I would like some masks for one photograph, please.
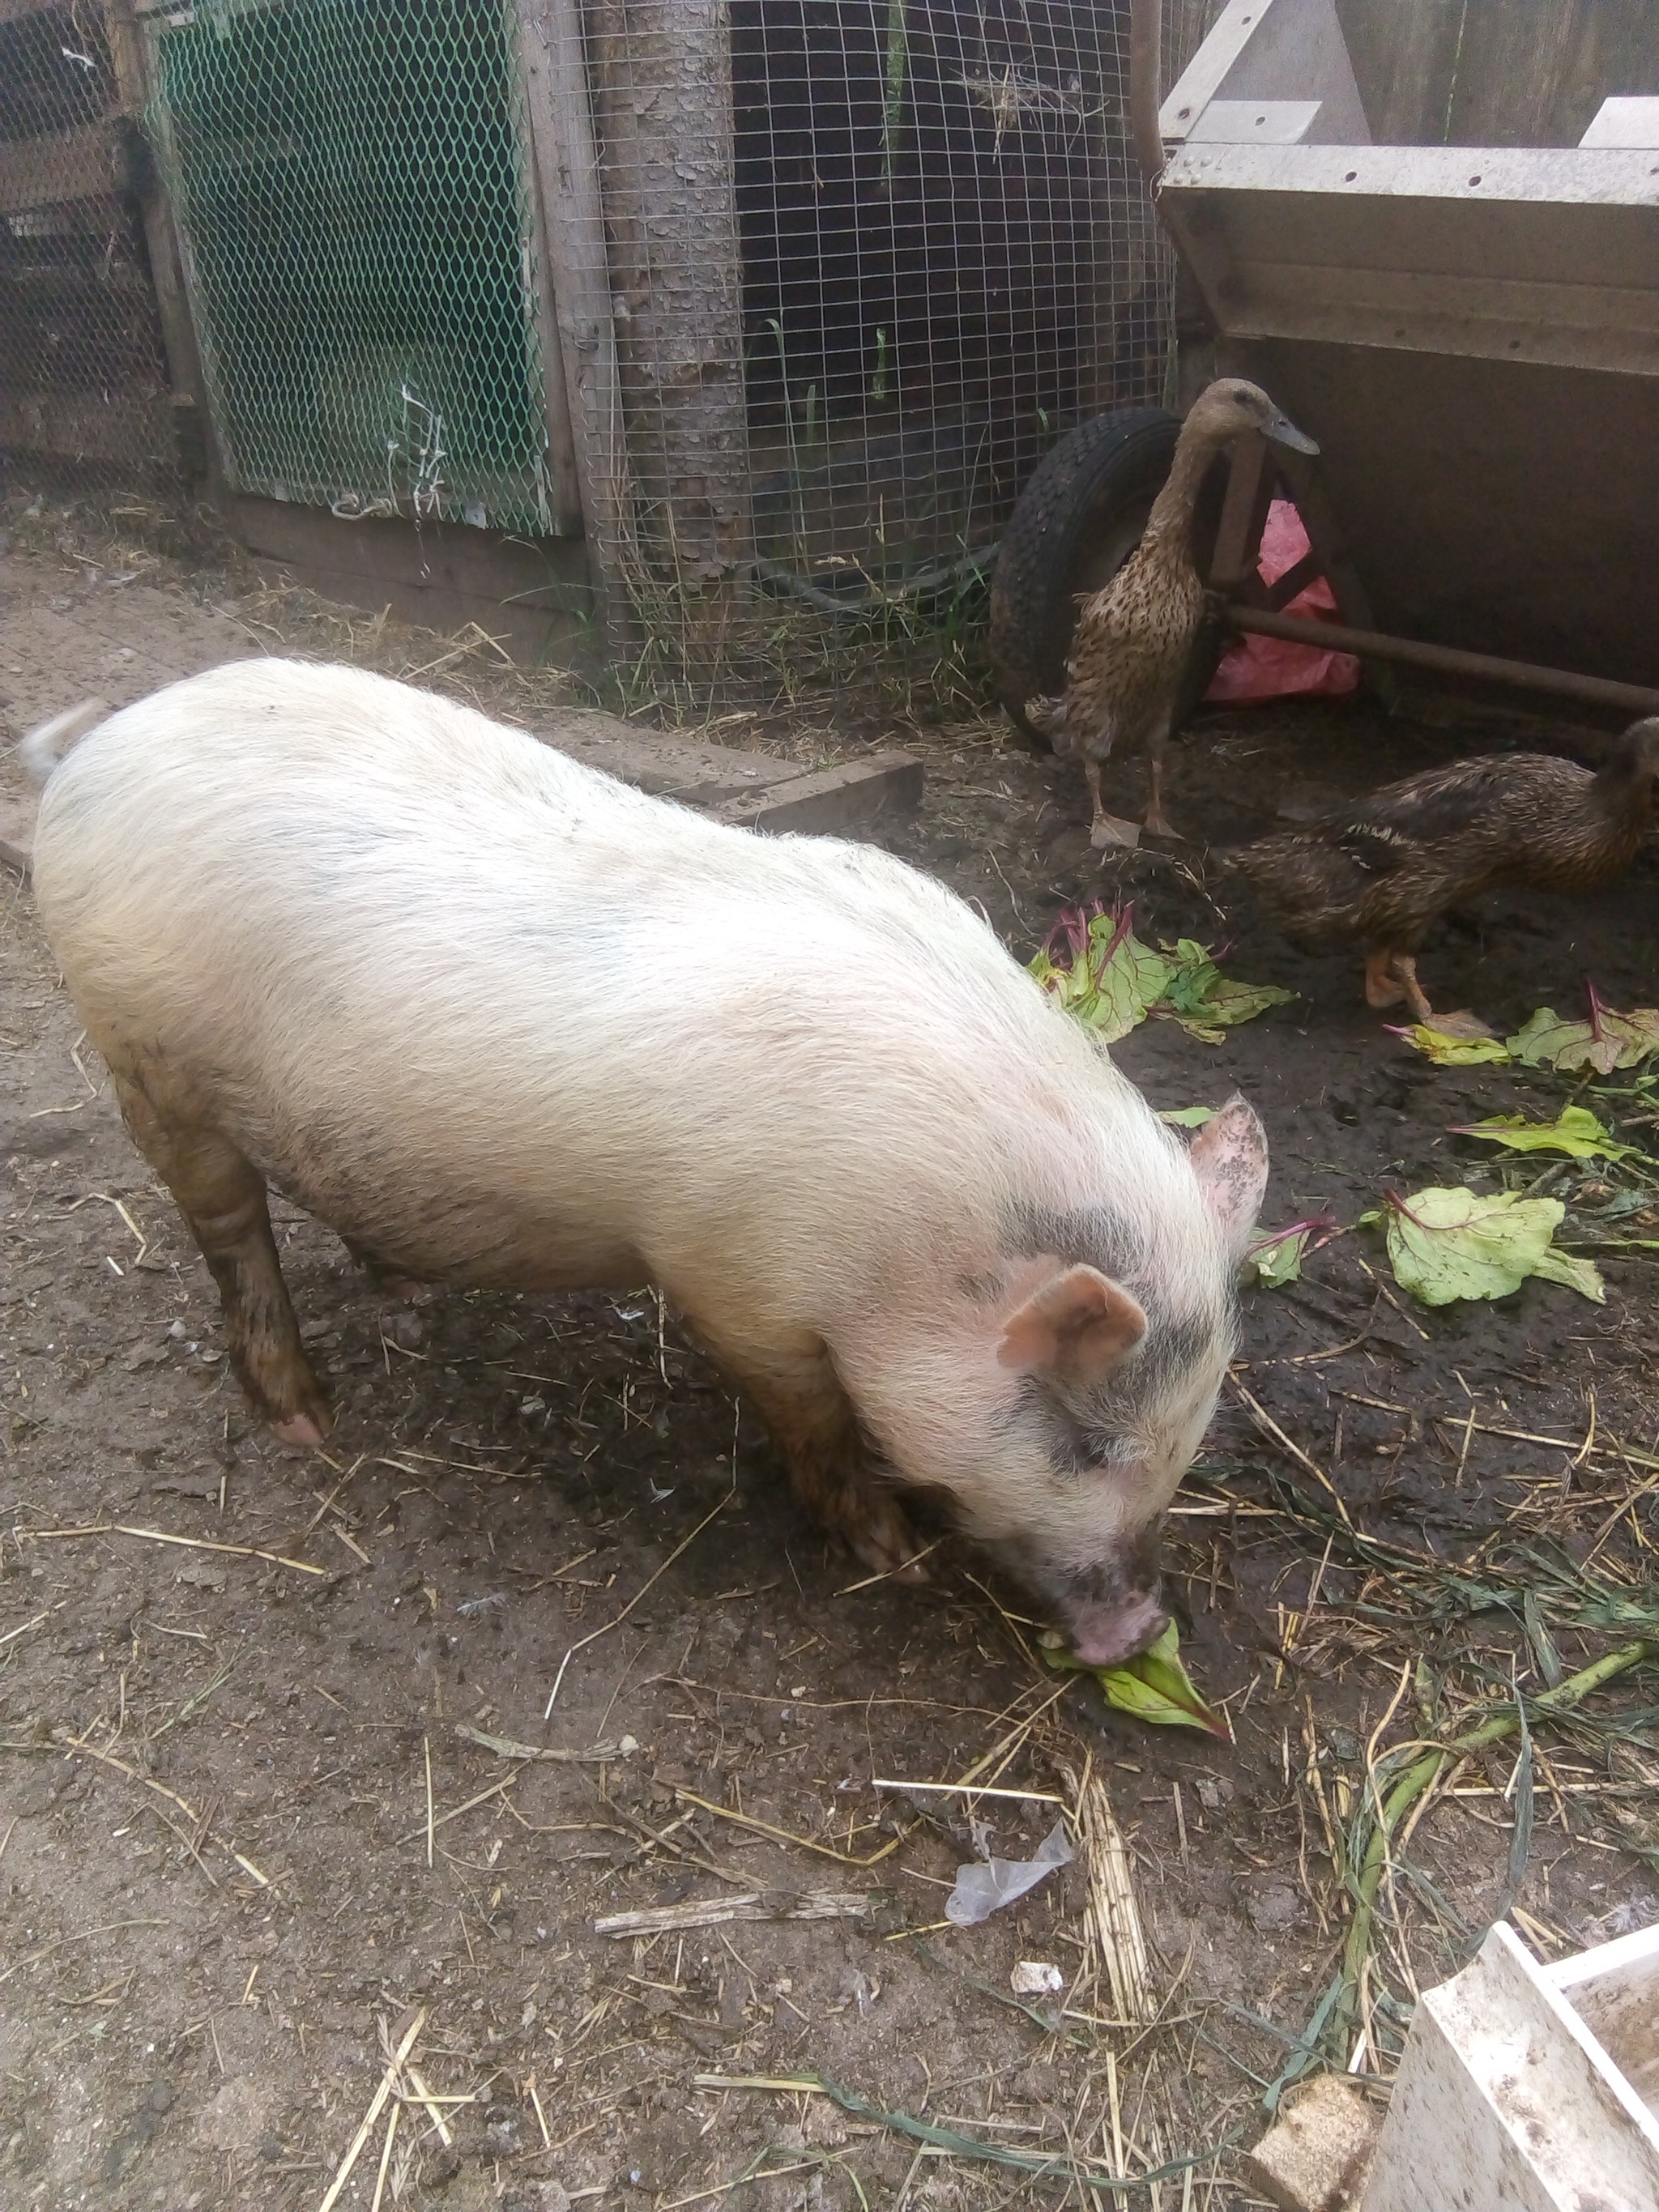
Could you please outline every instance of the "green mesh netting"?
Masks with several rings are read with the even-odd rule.
[[[229,480],[240,490],[331,507],[337,514],[409,514],[547,532],[551,524],[521,88],[501,0],[199,0],[152,21],[156,40],[155,135],[190,252],[193,301],[217,434]]]

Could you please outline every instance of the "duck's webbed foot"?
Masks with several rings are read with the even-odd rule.
[[[1367,1005],[1378,1011],[1399,1005],[1407,996],[1405,987],[1395,973],[1395,957],[1391,947],[1384,947],[1368,953],[1365,963],[1364,994]]]
[[[1416,1023],[1430,1026],[1439,1026],[1418,980],[1414,955],[1396,951],[1391,955],[1392,970],[1401,987],[1402,994]]]
[[[1406,1001],[1414,1022],[1434,1030],[1441,1035],[1466,1039],[1491,1038],[1496,1033],[1474,1012],[1466,1009],[1436,1015],[1418,981],[1414,955],[1389,949],[1369,956],[1366,965],[1366,996],[1369,1004],[1380,1007]]]
[[[1109,814],[1104,807],[1101,787],[1101,763],[1089,758],[1084,764],[1092,801],[1093,811],[1089,842],[1096,851],[1118,848],[1133,848],[1139,845],[1140,832],[1139,824]]]
[[[1164,745],[1157,742],[1152,749],[1149,799],[1143,826],[1147,833],[1179,841],[1182,835],[1169,819],[1163,805],[1163,775],[1164,763]]]

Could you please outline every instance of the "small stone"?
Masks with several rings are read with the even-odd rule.
[[[1045,1962],[1024,1960],[1017,1963],[1011,1972],[1010,1982],[1012,1993],[1018,1996],[1036,1996],[1056,1994],[1064,1990],[1065,1977],[1058,1966]]]
[[[1245,1905],[1251,1924],[1260,1933],[1279,1932],[1295,1927],[1305,1916],[1305,1905],[1297,1893],[1285,1884],[1267,1883],[1250,1894]]]

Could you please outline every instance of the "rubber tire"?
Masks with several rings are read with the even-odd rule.
[[[1052,447],[1023,489],[1001,540],[991,592],[989,650],[998,697],[1018,730],[1040,748],[1047,744],[1024,716],[1027,701],[1062,694],[1079,598],[1103,588],[1138,542],[1153,500],[1169,474],[1181,419],[1162,408],[1121,409],[1080,425]]]

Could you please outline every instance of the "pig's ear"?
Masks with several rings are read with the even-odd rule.
[[[1237,1097],[1200,1128],[1188,1148],[1188,1158],[1233,1259],[1242,1260],[1251,1239],[1266,1188],[1268,1170],[1267,1146],[1264,1129],[1255,1112],[1242,1097]]]
[[[1146,1332],[1146,1318],[1139,1303],[1117,1283],[1088,1265],[1076,1265],[1064,1270],[1018,1309],[1006,1322],[998,1357],[1002,1365],[1049,1375],[1085,1386],[1103,1381],[1133,1349]]]

